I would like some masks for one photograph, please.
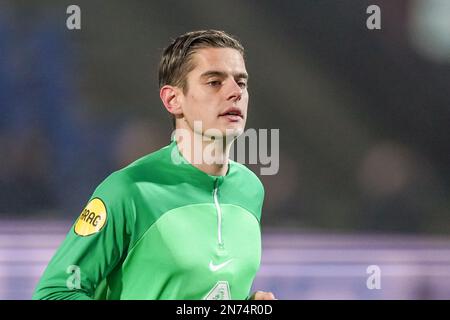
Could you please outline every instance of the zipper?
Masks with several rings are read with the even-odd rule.
[[[223,248],[224,246],[222,239],[222,213],[218,200],[218,195],[217,197],[218,191],[218,180],[216,179],[214,187],[213,196],[214,201],[217,213],[218,225],[218,243],[220,248]]]

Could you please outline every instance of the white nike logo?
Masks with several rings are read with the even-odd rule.
[[[213,272],[214,272],[224,267],[233,260],[231,259],[227,261],[218,265],[214,265],[212,261],[210,261],[209,265],[209,269]]]

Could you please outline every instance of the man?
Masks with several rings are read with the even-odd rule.
[[[170,145],[140,159],[111,175],[100,184],[48,266],[37,287],[33,299],[274,299],[273,293],[259,291],[250,296],[249,291],[259,266],[261,253],[260,220],[264,192],[262,184],[255,175],[241,164],[228,160],[231,143],[244,130],[248,101],[247,82],[248,78],[243,56],[244,50],[239,42],[224,32],[209,30],[188,33],[179,37],[164,51],[159,70],[160,96],[164,105],[173,118],[176,130]]]

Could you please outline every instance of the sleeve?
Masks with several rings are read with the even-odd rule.
[[[98,287],[108,275],[118,264],[126,253],[130,238],[132,221],[130,221],[134,216],[134,208],[132,198],[129,193],[129,188],[123,178],[119,178],[110,176],[97,188],[78,218],[73,225],[62,243],[49,263],[36,288],[32,299],[76,299],[81,300],[94,299]]]

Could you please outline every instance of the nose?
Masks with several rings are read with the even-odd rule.
[[[227,93],[227,100],[230,100],[236,102],[240,100],[242,96],[243,92],[243,90],[242,89],[234,79],[231,79],[229,86]]]

